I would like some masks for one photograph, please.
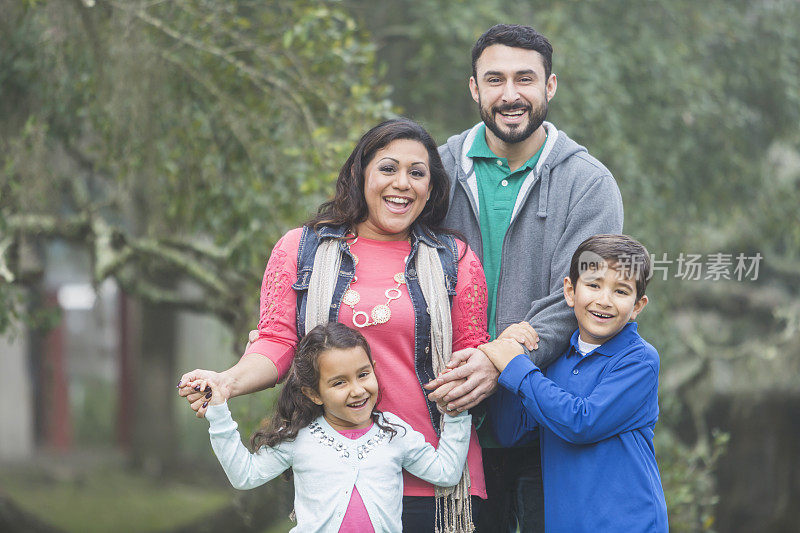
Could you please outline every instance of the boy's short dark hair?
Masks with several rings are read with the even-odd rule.
[[[553,49],[548,39],[529,26],[519,25],[498,24],[486,31],[477,41],[472,50],[472,75],[477,79],[476,62],[485,49],[492,45],[499,44],[511,47],[532,50],[538,52],[543,58],[546,79],[550,77],[552,66],[552,59]]]
[[[643,296],[650,277],[651,269],[651,260],[647,249],[638,241],[626,235],[618,234],[599,234],[588,238],[581,243],[573,254],[570,265],[569,276],[574,287],[581,273],[588,269],[596,269],[600,267],[599,263],[603,261],[620,272],[627,277],[629,276],[635,279],[637,301]]]

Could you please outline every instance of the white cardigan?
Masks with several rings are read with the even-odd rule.
[[[364,436],[354,440],[346,438],[333,429],[322,416],[300,431],[295,440],[282,442],[273,448],[263,447],[252,455],[243,444],[226,403],[209,407],[206,413],[212,446],[232,485],[238,489],[248,489],[262,485],[291,467],[294,473],[296,526],[292,532],[338,532],[355,485],[361,496],[373,526],[376,532],[401,532],[402,495],[403,489],[402,468],[428,482],[443,486],[454,486],[459,480],[466,461],[472,417],[465,412],[453,417],[446,415],[438,450],[424,440],[423,436],[394,414],[387,412],[383,413],[384,420],[395,425],[398,432],[393,438],[374,424]]]

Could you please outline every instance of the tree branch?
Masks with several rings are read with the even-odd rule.
[[[158,19],[148,14],[142,9],[136,9],[115,1],[109,1],[110,5],[131,15],[148,25],[153,27],[172,38],[192,48],[219,58],[236,68],[241,73],[264,92],[269,93],[268,86],[279,90],[296,108],[307,130],[309,142],[315,146],[314,136],[317,126],[313,119],[312,112],[294,90],[278,78],[268,75],[253,68],[226,51],[218,47],[205,44],[168,26]]]
[[[18,280],[18,275],[11,270],[6,259],[7,253],[21,236],[37,237],[41,239],[61,239],[81,243],[89,247],[93,255],[92,277],[96,284],[112,276],[128,291],[154,303],[158,303],[198,312],[213,313],[231,324],[238,318],[240,311],[235,303],[242,284],[241,276],[225,274],[233,247],[224,249],[208,246],[204,247],[144,238],[132,238],[99,217],[92,217],[82,214],[64,218],[46,215],[13,215],[6,218],[9,235],[0,242],[0,276],[11,282]],[[202,296],[188,296],[178,291],[164,288],[149,280],[137,270],[134,274],[127,271],[126,267],[152,263],[152,259],[168,265],[177,276],[192,280],[205,290]]]

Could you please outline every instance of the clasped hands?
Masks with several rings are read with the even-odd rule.
[[[198,418],[203,418],[209,405],[223,404],[231,395],[230,384],[222,373],[199,369],[183,374],[177,385],[179,395],[185,397]]]
[[[538,335],[528,321],[511,325],[502,332],[495,341],[481,345],[477,348],[468,348],[454,352],[445,370],[435,379],[423,386],[432,392],[428,395],[428,399],[435,402],[443,412],[461,412],[477,405],[495,391],[498,386],[497,382],[500,372],[513,357],[524,352],[523,345],[530,351],[538,348]]]

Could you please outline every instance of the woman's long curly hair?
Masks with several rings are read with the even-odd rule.
[[[319,393],[320,372],[319,367],[319,359],[322,354],[331,349],[347,349],[359,347],[365,351],[372,365],[373,361],[368,343],[360,333],[340,323],[332,322],[314,328],[301,339],[297,347],[294,360],[279,396],[275,414],[268,423],[257,430],[251,438],[251,447],[254,452],[262,446],[274,447],[281,442],[294,439],[302,428],[306,427],[323,413],[323,407],[315,403],[303,393],[302,389],[306,387]],[[397,430],[384,420],[378,408],[373,408],[372,419],[377,426],[390,434],[390,438],[397,434]],[[381,396],[379,389],[378,402]]]
[[[377,152],[396,140],[412,140],[421,143],[426,149],[429,161],[430,183],[430,196],[416,222],[435,232],[452,233],[441,227],[448,209],[449,199],[450,179],[444,167],[435,142],[431,136],[422,126],[407,118],[398,118],[383,122],[372,128],[363,135],[341,169],[337,180],[334,198],[320,206],[317,213],[304,224],[316,230],[321,225],[344,225],[353,229],[368,218],[368,208],[364,193],[366,168]]]

